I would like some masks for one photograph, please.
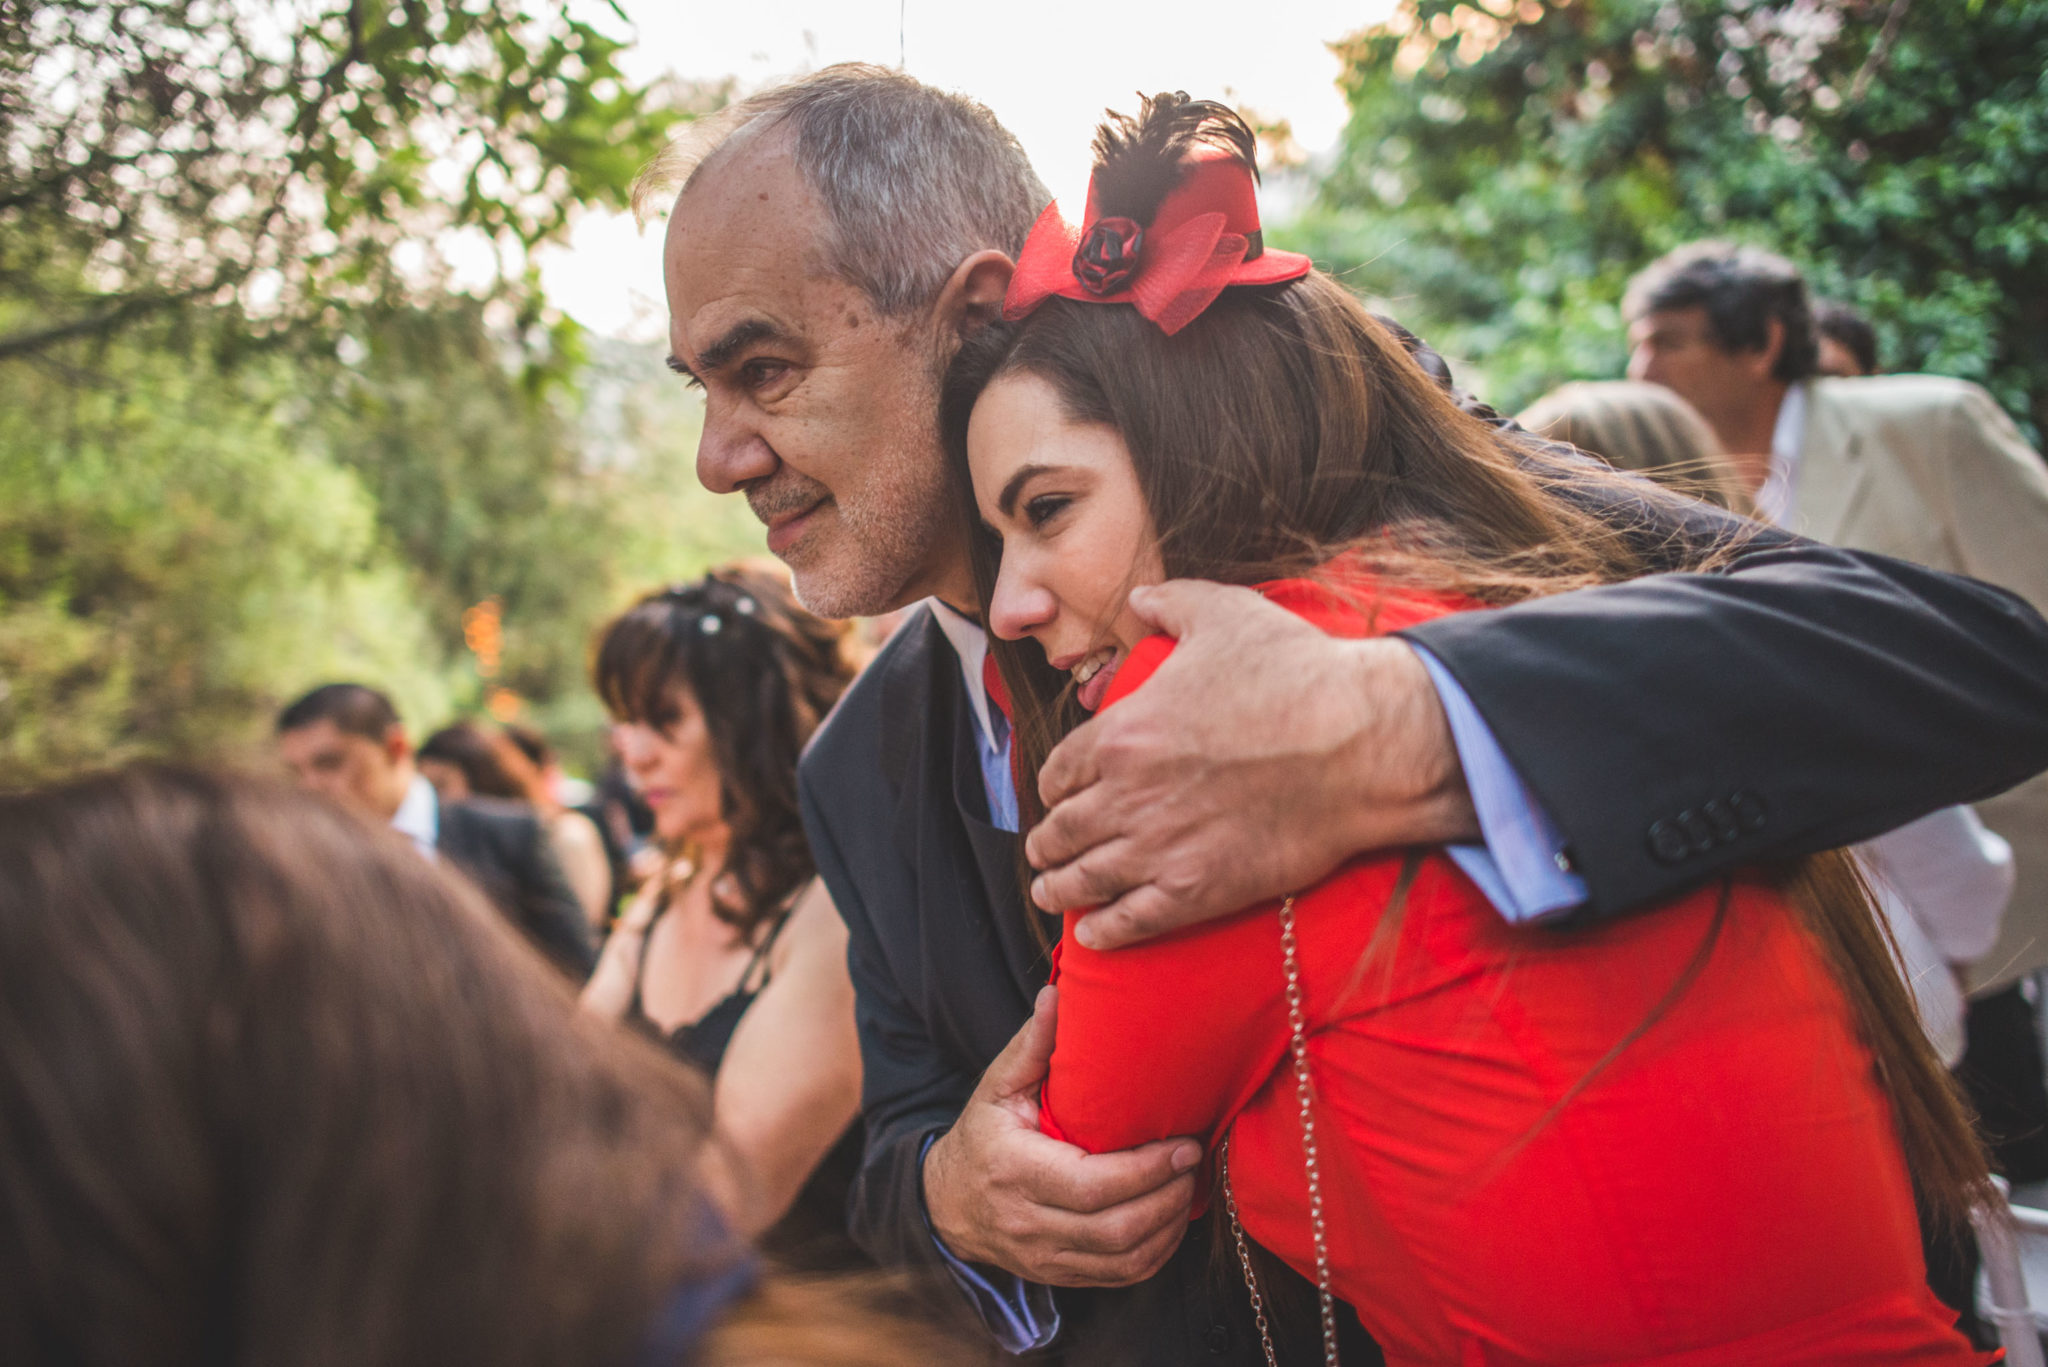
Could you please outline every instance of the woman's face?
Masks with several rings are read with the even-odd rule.
[[[1125,604],[1130,589],[1165,579],[1157,539],[1127,448],[1118,433],[1108,426],[1072,422],[1049,383],[1029,374],[1011,374],[988,385],[972,412],[968,433],[969,464],[979,514],[1002,539],[1001,571],[986,615],[990,630],[1004,639],[1033,638],[1054,667],[1073,673],[1082,705],[1095,710],[1129,649],[1152,631]]]
[[[643,722],[616,723],[612,730],[613,742],[628,777],[654,814],[657,834],[669,845],[686,841],[716,843],[724,827],[720,778],[704,714],[689,688],[678,688],[676,721],[663,731]]]

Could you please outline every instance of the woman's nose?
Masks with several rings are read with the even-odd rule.
[[[1008,640],[1021,639],[1050,623],[1057,614],[1056,600],[1050,592],[1034,584],[1006,556],[999,574],[988,612],[989,629],[998,637]]]

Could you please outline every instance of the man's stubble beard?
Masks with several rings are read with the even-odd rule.
[[[942,563],[958,546],[953,495],[937,428],[939,373],[935,368],[913,406],[918,417],[901,425],[867,480],[848,498],[834,498],[827,516],[838,523],[825,536],[809,535],[783,553],[799,603],[817,615],[830,618],[877,615],[906,606],[944,583],[951,565]],[[799,509],[829,495],[823,484],[790,470],[790,484],[748,492],[756,513],[765,517]]]

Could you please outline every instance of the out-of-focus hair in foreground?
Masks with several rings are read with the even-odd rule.
[[[264,781],[142,768],[0,799],[0,1279],[0,1360],[12,1364],[352,1364],[890,1364],[959,1359],[916,1326],[880,1316],[855,1295],[758,1276],[705,1199],[708,1103],[700,1082],[649,1044],[575,1012],[569,991],[467,886],[331,806]]]

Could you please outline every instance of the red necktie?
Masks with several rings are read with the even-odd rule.
[[[1013,714],[1009,696],[992,652],[985,652],[982,664],[982,676],[988,699],[1003,716],[1006,722],[1013,722]]]
[[[1025,788],[1019,771],[1019,755],[1014,740],[1013,714],[1010,697],[992,652],[985,652],[982,664],[982,678],[989,702],[1004,718],[1009,736],[1008,759],[1013,791],[1021,795]]]

